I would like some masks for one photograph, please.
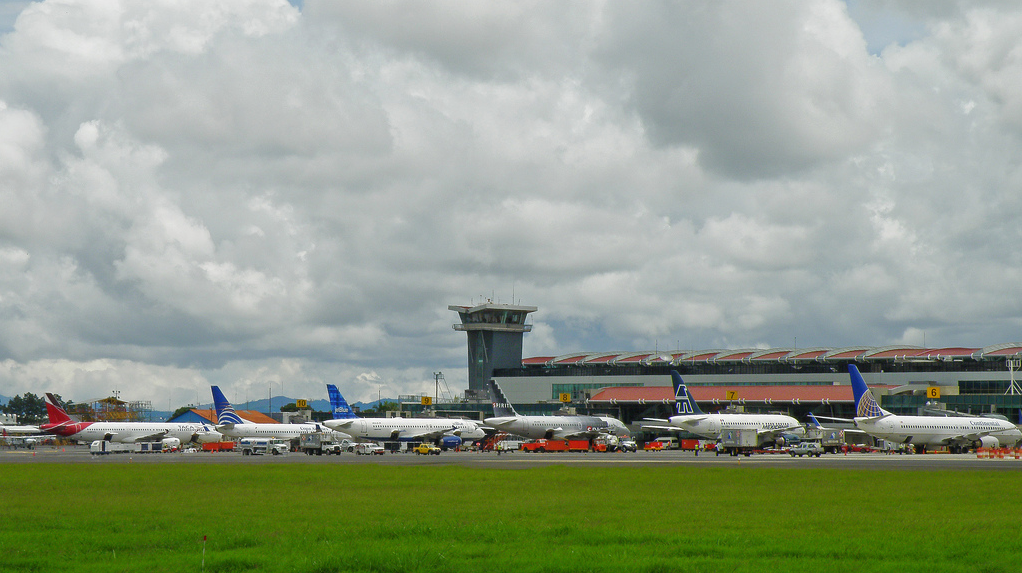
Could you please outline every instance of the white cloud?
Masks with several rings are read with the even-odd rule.
[[[136,376],[121,389],[157,403],[205,400],[210,382],[255,399],[276,383],[315,399],[333,381],[353,400],[431,390],[433,372],[443,370],[452,388],[466,385],[465,340],[447,306],[489,296],[539,306],[525,344],[527,354],[731,346],[885,344],[927,333],[927,342],[981,346],[1015,338],[1022,310],[1013,289],[1022,271],[1022,225],[1017,34],[1022,12],[1010,5],[846,6],[834,0],[764,6],[757,4],[442,2],[305,3],[301,12],[284,2],[46,2],[27,4],[0,43],[0,361],[0,394],[50,389],[74,399],[91,399]]]

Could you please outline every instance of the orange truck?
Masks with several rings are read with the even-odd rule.
[[[545,440],[541,439],[533,442],[523,443],[521,449],[527,452],[543,452],[566,451],[587,451],[591,448],[588,440],[570,440],[566,441],[560,440]]]

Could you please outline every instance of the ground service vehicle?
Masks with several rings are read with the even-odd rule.
[[[645,443],[644,450],[657,451],[673,449],[678,449],[678,441],[673,437],[659,437],[652,441]]]
[[[637,452],[637,445],[635,441],[631,440],[622,440],[619,445],[619,450],[623,452]]]
[[[433,444],[425,443],[421,443],[413,449],[417,455],[440,455],[441,449]]]
[[[845,443],[844,434],[843,430],[837,430],[827,429],[822,432],[821,439],[821,445],[823,448],[825,453],[837,453]]]
[[[130,443],[114,442],[102,440],[95,440],[90,445],[90,455],[108,455],[112,453],[131,453],[139,451],[139,444]]]
[[[802,441],[789,449],[788,452],[793,457],[797,456],[802,457],[803,455],[820,457],[824,451],[823,447],[820,443],[812,441]]]
[[[263,455],[268,453],[274,455],[284,454],[288,452],[288,446],[287,444],[271,438],[243,438],[237,442],[237,446],[243,455]]]
[[[723,452],[733,456],[743,455],[750,456],[753,450],[757,448],[759,444],[758,430],[754,428],[746,429],[732,429],[723,431],[718,439],[716,450],[718,456]]]
[[[587,440],[547,440],[541,439],[533,442],[528,442],[521,445],[522,450],[528,452],[543,452],[566,451],[588,451],[591,443]]]
[[[333,440],[331,434],[323,432],[314,432],[301,435],[299,442],[299,449],[309,455],[335,454],[339,455],[343,450],[343,445]]]
[[[384,455],[386,450],[380,445],[373,443],[358,443],[353,445],[353,451],[358,455]]]
[[[202,443],[202,450],[211,452],[226,451],[233,451],[235,447],[235,443],[231,441],[224,441],[220,442],[208,442]]]

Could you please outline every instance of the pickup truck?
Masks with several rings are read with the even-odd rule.
[[[820,457],[824,450],[820,443],[809,441],[803,441],[789,448],[788,453],[793,457],[797,456],[802,457],[803,455]]]
[[[413,449],[417,455],[440,455],[441,449],[433,444],[425,443],[421,443]]]
[[[381,446],[375,443],[364,442],[366,443],[357,443],[352,446],[354,453],[358,455],[384,455],[386,450]]]

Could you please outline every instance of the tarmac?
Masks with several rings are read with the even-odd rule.
[[[782,454],[755,454],[749,457],[716,456],[711,451],[695,455],[690,451],[642,451],[631,453],[530,453],[518,451],[498,454],[494,452],[447,451],[439,455],[419,455],[411,453],[389,453],[382,455],[363,456],[350,453],[320,456],[295,453],[276,455],[244,456],[237,452],[124,453],[95,456],[90,453],[88,446],[42,446],[34,449],[0,449],[0,464],[29,463],[123,464],[130,463],[155,464],[367,464],[400,466],[451,465],[481,468],[514,469],[540,467],[547,465],[594,467],[664,466],[719,467],[823,468],[857,470],[924,470],[1022,471],[1022,460],[1009,455],[1002,458],[980,458],[975,454],[894,454],[872,453],[826,454],[818,458],[800,458]]]

